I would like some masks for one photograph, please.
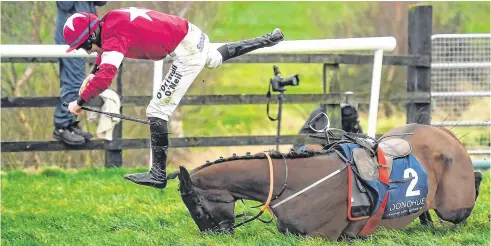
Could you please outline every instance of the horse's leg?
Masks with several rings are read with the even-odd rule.
[[[331,223],[327,223],[323,226],[317,229],[312,233],[311,232],[311,236],[317,237],[321,237],[326,238],[332,240],[337,240],[342,239],[344,238],[344,234],[343,229],[350,223],[346,216],[343,220],[343,218],[338,218],[335,219],[337,220],[332,220]],[[335,221],[339,221],[335,223],[332,222]]]
[[[482,179],[482,174],[479,172],[474,172],[475,186],[476,191],[476,195],[475,200],[477,200],[479,193],[480,183],[481,185]]]
[[[352,221],[350,221],[350,222],[343,231],[342,236],[341,234],[342,239],[358,238],[359,236],[358,235],[365,225],[368,219],[364,219],[366,220]]]
[[[430,211],[427,211],[423,213],[419,216],[420,221],[422,225],[432,225],[433,223],[431,216],[432,215],[428,212]]]
[[[277,228],[279,232],[285,234],[287,233],[287,229],[283,225],[279,219],[277,219]]]

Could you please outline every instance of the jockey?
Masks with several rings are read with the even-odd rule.
[[[208,36],[197,27],[185,19],[148,9],[130,7],[112,10],[100,19],[95,15],[83,12],[73,14],[66,22],[64,26],[64,37],[69,47],[68,52],[82,48],[89,54],[94,52],[98,54],[95,65],[81,86],[78,99],[69,103],[68,107],[71,112],[77,115],[81,114],[81,106],[100,94],[109,87],[124,57],[136,59],[161,60],[168,55],[172,56],[173,62],[160,87],[147,107],[146,114],[150,122],[152,161],[152,166],[148,173],[126,174],[124,178],[138,184],[163,189],[167,186],[166,169],[166,164],[168,145],[168,130],[167,123],[185,93],[204,66],[211,69],[216,68],[229,59],[239,56],[260,48],[273,46],[283,40],[284,36],[281,30],[277,28],[273,32],[260,37],[226,44],[216,49],[211,48]]]

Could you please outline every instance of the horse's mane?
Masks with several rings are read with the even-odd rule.
[[[435,126],[438,128],[442,130],[442,131],[450,136],[456,140],[460,142],[460,139],[457,138],[453,132],[449,129],[445,127],[441,126]]]
[[[291,159],[306,158],[323,155],[325,155],[335,152],[332,149],[328,150],[311,150],[307,149],[303,150],[296,150],[292,149],[287,153],[283,153],[273,150],[268,150],[269,154],[272,159]],[[225,158],[221,157],[214,161],[208,161],[204,164],[194,169],[191,173],[194,173],[204,169],[210,166],[221,163],[226,162],[238,160],[264,159],[267,159],[266,155],[260,152],[253,155],[249,154],[251,153],[247,151],[246,155],[240,156],[234,154],[230,157]]]

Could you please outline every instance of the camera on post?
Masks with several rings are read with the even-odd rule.
[[[276,150],[279,151],[281,122],[283,101],[285,100],[284,93],[286,90],[285,86],[298,86],[300,81],[298,75],[296,74],[287,78],[286,79],[282,77],[278,67],[277,66],[273,66],[275,77],[270,79],[270,84],[268,87],[268,91],[266,95],[268,99],[266,111],[268,118],[272,121],[278,121],[277,129],[276,142]],[[269,113],[269,108],[271,100],[272,92],[271,94],[271,89],[276,92],[280,92],[278,95],[278,101],[279,105],[277,118],[271,117]]]
[[[287,78],[283,78],[277,66],[273,66],[275,77],[271,78],[270,83],[272,87],[272,90],[278,92],[282,92],[286,90],[285,86],[298,86],[300,82],[298,74],[296,74]]]

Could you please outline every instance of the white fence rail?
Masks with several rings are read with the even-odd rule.
[[[374,61],[372,75],[372,82],[370,103],[369,110],[369,116],[368,135],[372,137],[376,136],[376,129],[381,79],[383,54],[384,51],[393,51],[396,46],[396,39],[393,37],[370,37],[366,38],[329,39],[309,40],[302,40],[284,41],[274,46],[261,49],[251,52],[251,54],[284,53],[301,53],[339,51],[374,51]],[[34,58],[59,57],[95,57],[95,54],[89,55],[82,50],[69,53],[65,52],[68,47],[67,45],[0,45],[0,56],[5,57],[30,57]],[[153,92],[157,90],[163,78],[162,68],[163,61],[154,61]],[[225,43],[212,43],[212,46],[217,48]]]

